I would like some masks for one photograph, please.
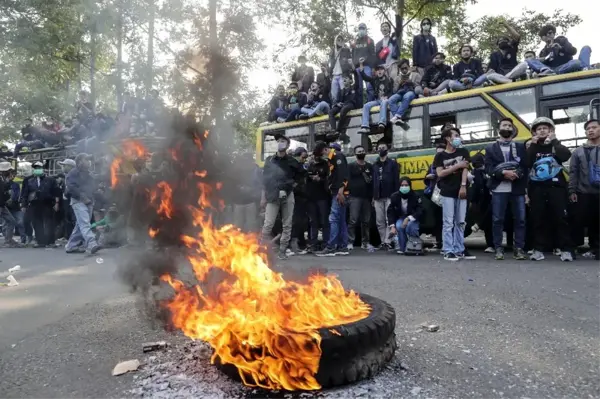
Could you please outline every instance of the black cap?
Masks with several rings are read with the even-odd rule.
[[[385,65],[383,64],[379,65],[378,64],[375,68],[375,70],[385,69]]]
[[[285,134],[279,133],[278,133],[274,135],[275,140],[278,140],[282,138],[286,140],[289,144],[290,143],[290,139],[285,136]]]

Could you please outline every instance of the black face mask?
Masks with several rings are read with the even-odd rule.
[[[511,45],[507,42],[500,42],[498,45],[498,47],[502,50],[507,50],[511,48]]]
[[[382,150],[384,149],[380,150],[379,151],[379,156],[382,158],[386,156],[387,156],[388,152],[388,150]]]
[[[359,160],[364,160],[366,156],[366,154],[356,154],[356,158]]]
[[[513,130],[503,129],[501,130],[499,130],[499,135],[504,138],[506,139],[510,138],[513,134]]]

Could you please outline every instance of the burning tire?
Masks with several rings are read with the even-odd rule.
[[[319,329],[322,353],[316,378],[322,388],[329,388],[359,381],[374,376],[393,358],[397,346],[395,336],[395,324],[396,318],[394,309],[384,301],[366,294],[360,294],[361,299],[372,307],[371,313],[364,319],[349,324]],[[219,369],[231,378],[240,381],[240,376],[236,367],[230,364],[223,364],[217,359],[216,364]]]

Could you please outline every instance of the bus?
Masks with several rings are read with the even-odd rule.
[[[351,142],[342,146],[342,150],[348,157],[350,163],[353,158],[353,148],[358,145],[364,146],[368,152],[367,160],[374,161],[378,141],[383,138],[393,146],[388,156],[399,163],[400,175],[411,177],[415,191],[424,189],[423,179],[433,160],[436,141],[440,139],[442,127],[449,122],[460,129],[464,145],[473,155],[484,150],[487,145],[497,139],[497,129],[500,118],[511,117],[517,130],[517,140],[524,141],[531,137],[530,125],[537,116],[545,116],[553,119],[556,125],[556,136],[566,146],[572,148],[582,145],[586,140],[583,125],[590,115],[598,117],[598,105],[600,101],[600,69],[526,80],[502,85],[491,86],[413,100],[407,117],[408,129],[388,124],[383,133],[359,134],[362,110],[355,110],[348,113],[351,117],[347,132]],[[256,162],[262,166],[266,158],[276,152],[275,135],[283,134],[290,139],[292,148],[305,147],[310,153],[316,141],[323,139],[329,130],[328,116],[325,115],[307,120],[268,125],[258,128],[256,144]],[[371,117],[380,112],[377,107],[371,110]]]

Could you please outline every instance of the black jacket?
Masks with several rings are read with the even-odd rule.
[[[292,75],[291,80],[293,82],[301,82],[300,91],[306,92],[309,88],[311,84],[315,81],[315,76],[314,69],[307,65],[303,67],[299,65],[295,69]]]
[[[400,185],[399,166],[396,161],[389,158],[386,158],[382,165],[380,159],[373,164],[373,198],[376,199],[390,198],[392,194],[398,192]]]
[[[20,202],[24,208],[33,202],[41,202],[50,204],[54,203],[56,198],[62,197],[62,193],[56,181],[53,177],[45,176],[39,176],[39,186],[38,183],[38,178],[35,176],[29,176],[24,179],[22,183],[21,196]]]
[[[551,68],[555,68],[560,66],[564,64],[573,59],[573,56],[577,53],[577,49],[570,43],[566,37],[562,36],[559,36],[554,39],[554,42],[559,44],[562,47],[559,49],[546,45],[541,51],[539,55],[540,58],[544,58],[550,54],[552,54],[552,59],[543,62]]]
[[[387,218],[390,225],[395,223],[401,218],[411,216],[415,218],[415,220],[419,221],[423,213],[422,200],[412,189],[406,196],[407,202],[407,210],[405,214],[402,209],[402,196],[400,192],[393,193],[390,199],[390,204],[387,211]]]
[[[269,112],[267,120],[271,122],[275,121],[277,118],[275,114],[275,112],[279,107],[283,110],[287,109],[288,103],[288,96],[280,97],[276,95],[276,96],[272,97],[272,98],[269,103]]]
[[[568,148],[561,144],[559,140],[555,139],[548,144],[542,143],[534,143],[532,142],[527,152],[528,169],[531,169],[536,161],[544,157],[553,156],[559,164],[562,164],[571,158],[571,152]],[[553,179],[545,181],[535,181],[530,179],[529,182],[531,186],[549,185],[567,187],[567,182],[564,173],[562,172],[556,176],[556,181]]]
[[[454,78],[459,80],[463,78],[470,78],[474,80],[483,74],[482,64],[480,59],[475,58],[471,58],[467,64],[462,60],[453,65],[453,74]]]
[[[431,35],[426,36],[422,34],[420,34],[413,37],[413,44],[412,51],[413,65],[423,68],[431,64],[433,57],[438,51],[437,43],[435,37]]]
[[[372,38],[367,36],[356,39],[354,46],[352,50],[352,59],[355,67],[359,67],[360,63],[359,62],[360,58],[365,58],[364,65],[369,66],[374,69],[378,64],[375,52],[375,44]]]
[[[293,192],[294,185],[300,176],[300,165],[293,157],[286,155],[281,158],[277,156],[268,157],[265,161],[263,173],[263,186],[267,202],[276,202],[279,198],[279,191],[284,190],[288,195]]]
[[[322,72],[318,74],[317,73],[316,81],[319,85],[320,87],[320,91],[326,94],[327,94],[327,98],[329,98],[329,94],[331,90],[331,75],[324,75],[326,74]]]
[[[328,200],[330,196],[328,185],[329,169],[329,162],[325,159],[319,159],[316,160],[309,163],[307,171],[307,175],[306,194],[308,199],[313,201],[324,200]],[[313,179],[314,176],[318,176],[318,179]]]
[[[373,181],[372,163],[367,162],[363,165],[354,162],[349,165],[349,181],[348,185],[349,195],[352,197],[368,199],[372,199]]]
[[[494,171],[497,167],[499,165],[506,162],[498,141],[487,146],[485,150],[485,171],[489,177],[488,186],[491,191],[495,190],[502,181],[504,181],[504,178],[501,172],[495,174]],[[511,193],[518,196],[525,195],[528,182],[528,165],[527,154],[525,146],[523,143],[515,142],[511,142],[511,146],[514,145],[517,159],[515,159],[512,149],[509,152],[509,161],[515,161],[519,163],[520,171],[522,177],[511,182],[512,189]]]
[[[6,206],[7,202],[10,198],[10,187],[8,182],[6,182],[2,179],[0,179],[0,207],[2,207]]]
[[[364,70],[360,72],[364,81],[370,82],[374,90],[375,98],[379,98],[380,96],[384,96],[391,97],[393,90],[393,83],[392,79],[385,75],[378,77],[374,74],[372,77],[365,74]],[[380,93],[382,89],[384,93]]]
[[[337,61],[339,59],[341,70],[342,68],[342,75],[350,73],[353,69],[352,65],[347,61],[352,58],[352,55],[350,49],[346,47],[342,47],[336,54],[336,50],[334,46],[329,56],[329,68],[330,76],[333,76],[334,69]]]
[[[421,87],[426,88],[433,89],[437,87],[444,81],[449,79],[453,79],[452,69],[449,65],[443,64],[438,65],[432,64],[425,68],[424,74],[421,80]],[[430,83],[434,83],[436,85],[431,87]]]
[[[328,155],[330,171],[329,188],[332,195],[337,193],[337,192],[342,186],[347,187],[347,183],[349,179],[348,166],[347,160],[345,156],[342,152],[337,150],[331,149],[329,155]]]

